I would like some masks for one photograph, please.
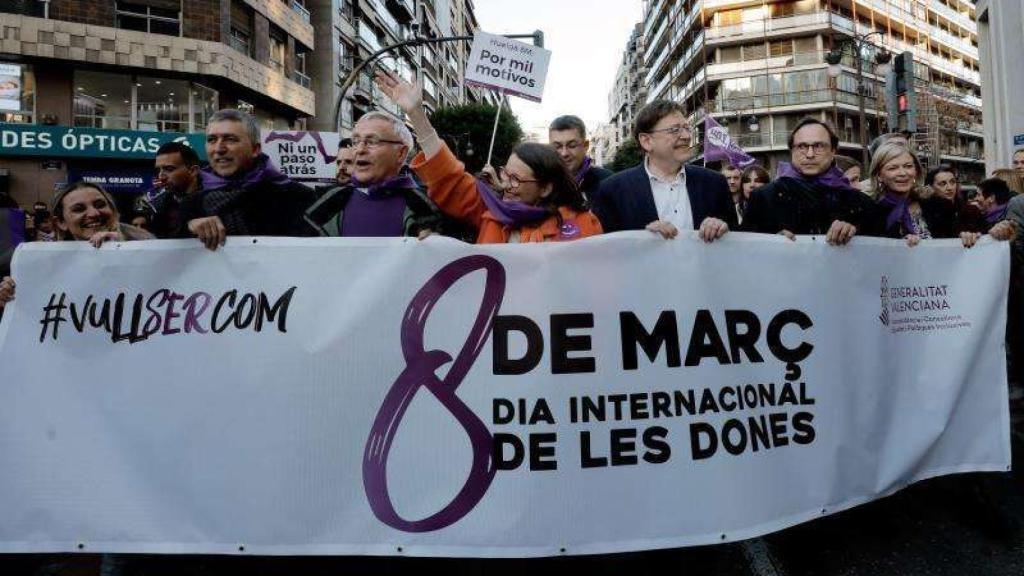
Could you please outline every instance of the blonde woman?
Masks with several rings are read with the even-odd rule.
[[[905,238],[911,247],[923,239],[956,237],[954,230],[961,229],[956,222],[957,215],[951,204],[944,201],[918,185],[924,171],[920,161],[904,143],[897,141],[890,141],[879,146],[872,158],[870,173],[872,192],[877,208],[877,227],[883,237]],[[1009,221],[1003,220],[993,225],[987,232],[996,240],[1008,240],[1013,237],[1016,228]],[[961,232],[959,235],[965,247],[972,247],[981,235],[979,232]]]
[[[127,241],[153,239],[153,235],[137,227],[121,223],[119,213],[115,202],[108,192],[98,185],[84,182],[79,182],[70,185],[58,192],[53,199],[51,209],[56,227],[57,240],[86,241],[98,248],[106,241]],[[0,282],[0,310],[15,297],[16,283],[12,277],[4,277]]]

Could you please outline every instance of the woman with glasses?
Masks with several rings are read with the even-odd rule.
[[[447,215],[477,227],[477,243],[541,242],[573,240],[602,233],[601,224],[587,207],[584,198],[556,152],[550,146],[533,143],[522,143],[515,148],[505,165],[498,170],[498,177],[504,192],[504,200],[488,185],[473,177],[439,137],[427,118],[422,101],[422,87],[405,81],[394,75],[382,72],[377,75],[377,81],[384,93],[406,112],[418,136],[422,150],[410,164],[427,186],[430,197]]]

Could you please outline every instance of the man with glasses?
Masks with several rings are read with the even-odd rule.
[[[313,233],[302,219],[303,212],[316,196],[312,189],[291,180],[280,172],[261,150],[260,129],[254,117],[238,110],[225,109],[214,113],[209,120],[206,131],[206,150],[209,166],[200,170],[201,193],[186,198],[182,205],[182,214],[188,230],[203,242],[208,249],[215,250],[226,242],[227,236],[309,236]]]
[[[586,128],[584,122],[576,116],[568,115],[556,118],[549,127],[549,144],[555,149],[566,168],[574,178],[578,188],[583,192],[585,198],[590,199],[596,192],[601,182],[613,174],[610,170],[594,165],[592,160],[588,155],[590,143],[586,136]]]
[[[829,124],[815,118],[802,119],[790,134],[788,140],[792,163],[780,163],[775,181],[755,191],[749,200],[743,219],[742,230],[784,235],[793,240],[796,234],[824,235],[827,242],[833,245],[845,245],[858,233],[869,233],[865,228],[871,223],[874,205],[869,196],[853,186],[834,162],[839,138]]]
[[[159,238],[182,238],[190,236],[181,217],[181,206],[185,199],[198,194],[201,188],[199,175],[200,163],[197,153],[188,145],[178,142],[169,142],[162,145],[157,151],[155,159],[153,189],[140,198],[140,207],[147,207],[151,217],[150,231]]]
[[[305,220],[322,236],[357,236],[382,237],[417,236],[422,232],[437,231],[441,218],[440,212],[406,167],[406,159],[413,146],[413,138],[408,128],[398,119],[382,112],[373,111],[363,115],[355,125],[350,139],[353,164],[349,182],[329,190],[306,211]]]
[[[673,238],[682,230],[697,230],[700,238],[708,243],[720,237],[736,224],[737,218],[725,178],[714,171],[686,164],[692,154],[692,130],[680,104],[666,100],[658,100],[648,104],[639,111],[632,133],[645,154],[645,159],[637,166],[614,175],[603,181],[592,200],[594,212],[600,219],[605,232],[647,229],[660,234],[666,238]]]

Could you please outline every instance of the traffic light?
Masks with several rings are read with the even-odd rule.
[[[889,113],[889,132],[902,131],[917,132],[917,105],[915,89],[915,81],[913,52],[907,51],[894,56],[892,69],[886,82],[886,96]]]

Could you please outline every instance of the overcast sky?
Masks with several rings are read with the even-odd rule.
[[[540,28],[545,34],[545,46],[552,54],[542,103],[538,104],[511,96],[512,107],[526,132],[541,128],[546,137],[546,127],[550,120],[562,114],[576,114],[584,120],[589,130],[608,120],[608,97],[625,45],[634,26],[642,17],[642,0],[475,0],[477,18],[483,31],[497,34],[528,33]]]

